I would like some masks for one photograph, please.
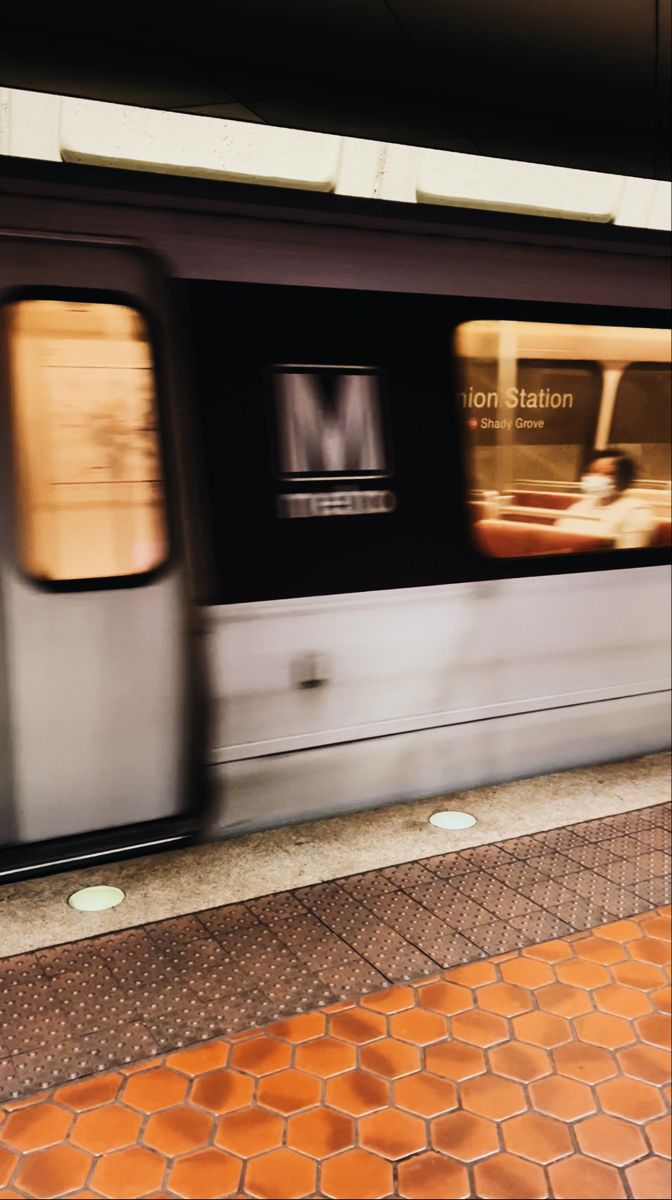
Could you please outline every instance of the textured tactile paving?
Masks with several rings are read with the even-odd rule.
[[[670,1197],[670,947],[671,911],[669,906],[478,961],[230,1035],[208,1039],[0,1106],[0,1196],[179,1197],[301,1198],[353,1200],[360,1197],[531,1200],[536,1197],[647,1200]],[[367,892],[371,904],[389,899],[389,916],[410,930],[416,915],[395,890]],[[256,913],[298,912],[295,896],[255,902]],[[176,929],[175,942],[187,948],[206,940],[188,917]],[[143,938],[125,940],[141,962],[146,948]],[[30,961],[14,966],[12,978],[24,978]],[[317,893],[325,904],[335,899],[333,886]],[[199,1017],[207,1028],[208,1009],[202,1006]],[[156,937],[168,941],[165,929],[156,926]]]
[[[514,953],[537,941],[564,938],[603,922],[627,917],[648,907],[670,903],[670,808],[659,806],[443,855],[111,934],[0,961],[0,1097],[13,1097],[192,1042],[238,1032],[290,1014],[349,1000],[393,983],[404,983],[487,956]],[[658,970],[657,961],[640,965]]]

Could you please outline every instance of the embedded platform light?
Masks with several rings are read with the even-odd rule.
[[[86,887],[75,892],[68,897],[68,903],[71,907],[80,912],[99,912],[115,907],[124,901],[125,893],[118,887],[106,885]]]
[[[476,824],[476,818],[472,815],[464,812],[443,810],[432,814],[429,819],[429,823],[438,828],[445,830],[460,830],[469,828]]]

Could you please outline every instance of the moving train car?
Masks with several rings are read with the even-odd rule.
[[[0,416],[0,878],[320,816],[664,749],[670,742],[670,370],[668,238],[662,233],[518,215],[421,206],[16,159],[0,167],[0,297],[2,377]],[[578,501],[581,475],[594,449],[615,445],[630,454],[638,473],[630,491],[650,513],[650,533],[627,550],[598,532],[562,533],[562,516]]]

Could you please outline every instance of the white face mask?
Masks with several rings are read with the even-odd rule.
[[[602,498],[606,498],[614,494],[615,488],[613,480],[604,475],[598,474],[585,474],[581,480],[581,489],[584,494]]]

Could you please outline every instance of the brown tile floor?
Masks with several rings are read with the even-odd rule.
[[[518,1198],[555,1197],[563,1200],[670,1197],[670,907],[470,963],[420,979],[224,1038],[212,1040],[8,1104],[0,1110],[0,1197],[295,1197]]]
[[[657,806],[388,868],[12,958],[0,959],[0,1101],[213,1036],[241,1031],[296,1012],[355,997],[452,966],[576,932],[670,901],[670,807]]]

